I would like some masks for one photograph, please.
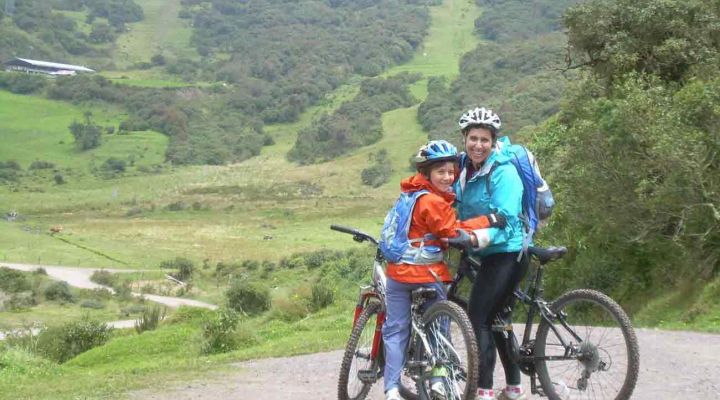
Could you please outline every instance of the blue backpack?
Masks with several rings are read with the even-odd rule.
[[[434,263],[442,261],[443,254],[440,248],[433,246],[424,246],[424,242],[420,247],[411,246],[411,243],[432,239],[432,234],[420,239],[409,239],[408,234],[414,208],[418,198],[430,192],[426,190],[420,190],[413,192],[403,192],[388,213],[385,218],[379,241],[379,248],[384,258],[390,263],[404,263],[421,265]]]
[[[531,238],[538,229],[540,221],[549,218],[552,213],[555,203],[552,193],[547,183],[542,177],[536,160],[530,151],[525,147],[518,144],[512,144],[507,136],[498,139],[502,150],[511,156],[511,162],[515,167],[521,179],[523,186],[523,192],[522,207],[523,213],[522,218],[530,237]],[[486,180],[488,193],[492,194],[490,187],[490,178],[491,170]]]

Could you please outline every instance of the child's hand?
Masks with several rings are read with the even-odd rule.
[[[442,242],[443,241],[452,246],[457,247],[461,247],[467,248],[472,247],[476,247],[478,242],[476,237],[474,234],[470,234],[463,230],[457,230],[458,234],[455,238],[442,238]]]

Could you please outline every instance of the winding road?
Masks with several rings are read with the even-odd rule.
[[[84,268],[46,265],[13,263],[1,262],[0,266],[22,271],[33,271],[42,267],[50,278],[60,281],[65,281],[70,285],[75,287],[89,289],[104,289],[114,292],[112,288],[92,282],[90,278],[95,271],[104,270],[113,273],[138,272],[138,270],[122,269],[90,268]],[[175,297],[163,296],[148,294],[132,293],[137,297],[142,297],[150,301],[165,305],[172,308],[176,308],[182,306],[189,306],[216,309],[216,305],[203,302],[197,300]],[[130,328],[134,327],[135,320],[120,320],[106,323],[115,328]],[[4,340],[6,334],[0,331],[0,340]]]

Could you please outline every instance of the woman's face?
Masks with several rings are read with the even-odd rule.
[[[438,191],[443,192],[447,192],[451,191],[451,187],[453,183],[454,179],[455,167],[455,163],[451,161],[446,162],[438,164],[431,169],[429,179],[431,183]]]
[[[493,137],[492,133],[489,129],[480,127],[474,127],[468,131],[465,137],[465,148],[467,154],[474,166],[478,166],[484,162],[491,153],[493,145]]]

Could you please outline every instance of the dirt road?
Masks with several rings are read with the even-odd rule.
[[[70,285],[75,287],[91,289],[102,288],[113,291],[111,287],[103,286],[91,281],[90,278],[95,271],[100,270],[100,268],[84,268],[60,266],[10,263],[2,262],[0,266],[5,266],[13,269],[25,271],[33,271],[39,268],[43,268],[47,272],[48,276],[56,280],[65,281]],[[162,296],[157,295],[133,293],[133,296],[144,297],[148,300],[162,304],[172,308],[176,308],[184,305],[189,306],[216,309],[215,305],[195,300],[176,297]],[[138,272],[138,270],[121,269],[102,269],[111,273]]]
[[[283,400],[329,400],[337,398],[336,391],[337,374],[342,352],[335,351],[294,357],[258,360],[234,364],[236,372],[218,374],[209,379],[196,381],[159,390],[144,390],[130,393],[129,398],[136,400],[242,399]],[[641,354],[640,376],[633,397],[640,400],[684,399],[720,399],[720,335],[685,332],[638,329],[637,334],[639,339]],[[380,383],[376,383],[368,399],[383,400]],[[503,387],[502,367],[498,366],[495,375],[495,387]],[[529,383],[526,378],[523,382],[529,394]]]

